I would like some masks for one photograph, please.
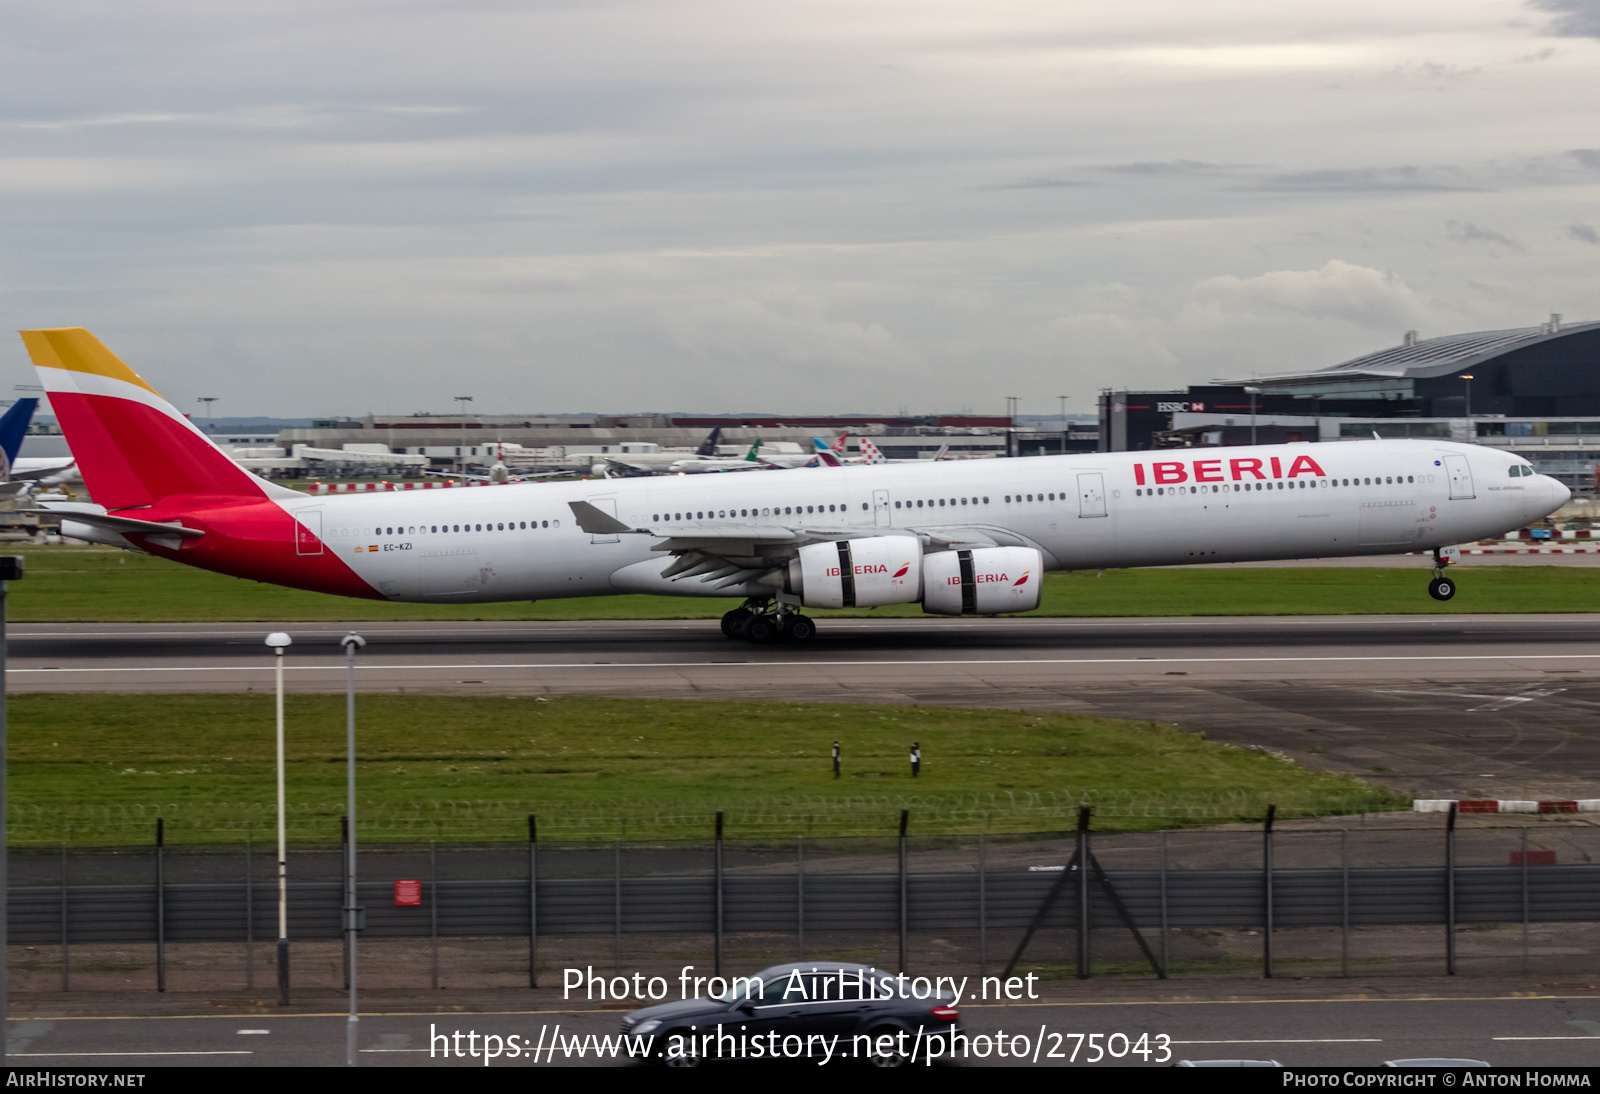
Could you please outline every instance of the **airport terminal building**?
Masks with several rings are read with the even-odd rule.
[[[1100,398],[1101,448],[1110,452],[1175,447],[1399,437],[1434,437],[1507,448],[1527,457],[1540,472],[1556,476],[1576,492],[1594,493],[1600,459],[1600,322],[1564,324],[1556,314],[1540,326],[1422,338],[1408,331],[1400,344],[1319,370],[1217,382],[1172,392],[1104,391]]]

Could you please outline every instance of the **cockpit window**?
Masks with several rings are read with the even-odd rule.
[[[1510,477],[1525,477],[1534,475],[1535,473],[1532,466],[1525,464],[1513,465],[1509,468],[1509,473]]]

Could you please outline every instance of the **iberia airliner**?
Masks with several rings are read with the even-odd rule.
[[[412,602],[488,602],[635,593],[746,598],[722,619],[725,634],[758,642],[813,638],[816,626],[800,609],[919,603],[931,613],[995,615],[1038,608],[1043,573],[1056,570],[1434,551],[1433,596],[1454,595],[1438,552],[1449,544],[1502,534],[1550,513],[1570,498],[1567,488],[1514,455],[1476,446],[1420,439],[800,469],[769,473],[495,485],[478,488],[315,497],[264,482],[241,469],[147,383],[84,329],[67,328],[21,332],[96,504],[74,507],[63,532],[239,577],[344,596]]]

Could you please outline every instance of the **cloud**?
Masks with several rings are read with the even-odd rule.
[[[1000,190],[1051,189],[1074,188],[1095,185],[1086,181],[1059,178],[1055,177],[1037,177],[1013,183],[998,185],[990,188]]]
[[[1242,164],[1213,163],[1193,160],[1182,159],[1178,160],[1134,162],[1104,166],[1100,170],[1113,173],[1148,176],[1199,176],[1225,174],[1247,166]]]
[[[1423,312],[1423,303],[1417,293],[1397,274],[1333,259],[1315,270],[1278,270],[1247,278],[1228,275],[1208,278],[1198,284],[1192,294],[1195,305],[1218,312],[1262,318],[1286,314],[1356,323],[1364,326],[1389,328],[1409,323]]]
[[[1250,190],[1296,192],[1404,192],[1408,191],[1433,192],[1466,191],[1480,188],[1472,185],[1460,169],[1452,167],[1418,167],[1409,165],[1389,168],[1325,169],[1283,173],[1269,176],[1254,184],[1240,188]]]
[[[1563,37],[1600,37],[1600,4],[1593,0],[1533,0],[1533,5],[1536,9],[1556,14],[1557,18],[1550,24],[1549,32]]]
[[[1469,221],[1460,221],[1452,219],[1446,222],[1447,233],[1452,240],[1463,243],[1472,243],[1476,242],[1496,244],[1513,249],[1521,249],[1521,244],[1498,232],[1481,228]]]
[[[1567,237],[1593,245],[1600,245],[1600,233],[1593,226],[1586,224],[1573,224],[1567,228]]]

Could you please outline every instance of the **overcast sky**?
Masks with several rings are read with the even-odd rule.
[[[1000,413],[1014,394],[1025,412],[1088,411],[1102,386],[1164,386],[1326,365],[1398,342],[1408,327],[1429,335],[1600,316],[1600,0],[986,0],[835,0],[261,1],[12,0],[0,8],[0,313],[7,328],[85,325],[184,410],[213,395],[219,416],[451,411],[451,395],[473,395],[480,412],[656,409]],[[34,382],[18,338],[0,344],[9,383]]]

